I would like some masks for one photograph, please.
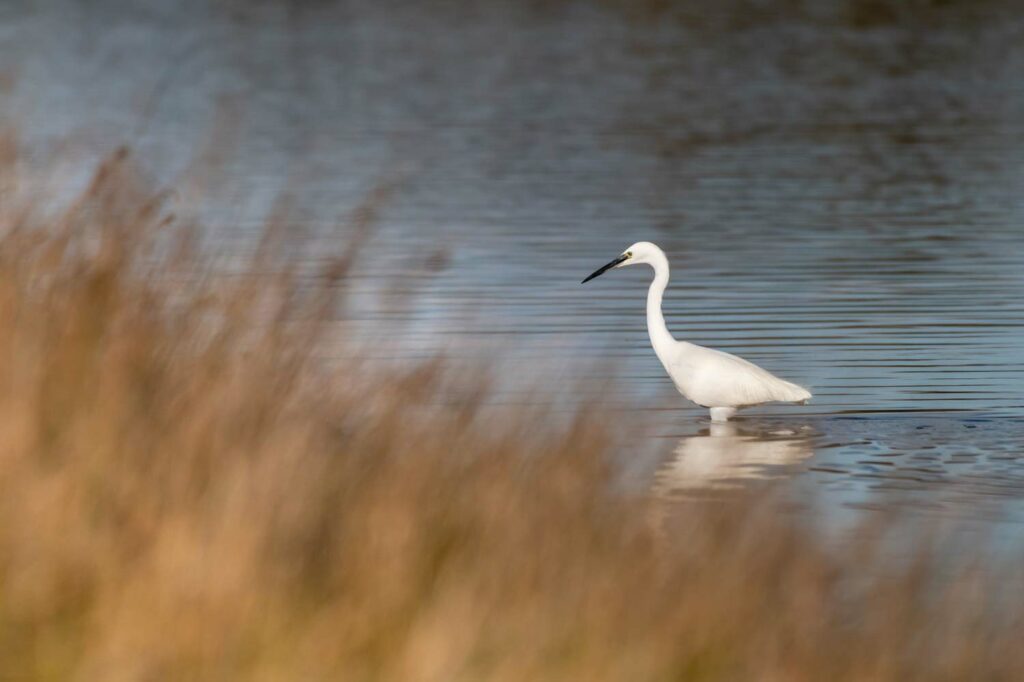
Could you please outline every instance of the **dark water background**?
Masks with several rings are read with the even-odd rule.
[[[513,374],[533,374],[575,364],[619,376],[625,419],[646,418],[656,439],[656,456],[632,464],[668,492],[774,473],[823,487],[846,509],[897,503],[986,514],[1008,500],[1011,519],[1024,510],[1024,54],[1024,11],[1012,2],[614,2],[95,2],[53,2],[6,2],[0,12],[0,121],[16,130],[28,160],[64,159],[56,185],[74,188],[103,153],[127,143],[161,184],[192,177],[198,155],[223,148],[217,184],[205,187],[204,219],[218,248],[239,254],[250,248],[272,202],[285,187],[293,194],[298,226],[327,246],[346,239],[336,220],[383,183],[395,183],[358,273],[363,289],[355,312],[369,334],[399,328],[401,341],[380,346],[382,356],[414,357],[481,344],[501,349]],[[665,314],[677,337],[735,352],[813,390],[811,406],[759,409],[730,431],[711,430],[702,411],[678,397],[648,346],[643,319],[647,271],[618,271],[580,288],[581,277],[640,239],[655,241],[668,252],[674,272]],[[510,386],[508,400],[537,398]]]

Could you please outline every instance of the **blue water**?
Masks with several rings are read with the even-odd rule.
[[[632,466],[664,481],[681,454],[731,452],[740,471],[787,477],[820,487],[837,506],[859,510],[882,504],[977,511],[1024,504],[1021,438],[1024,433],[1024,94],[1024,20],[995,3],[947,3],[866,22],[844,15],[843,3],[825,3],[788,16],[750,10],[749,3],[717,4],[715,12],[636,12],[615,3],[169,3],[12,4],[0,21],[0,119],[16,131],[28,166],[62,158],[61,172],[45,181],[63,189],[83,182],[97,157],[127,143],[156,183],[177,186],[183,211],[200,204],[211,247],[238,256],[252,248],[269,208],[285,188],[294,196],[292,224],[325,251],[347,240],[346,215],[376,187],[393,184],[359,260],[353,320],[369,340],[393,333],[398,341],[377,346],[383,358],[476,357],[482,348],[501,352],[508,381],[507,400],[542,400],[535,388],[615,376],[623,419],[643,421],[656,455]],[[673,265],[665,316],[678,337],[739,354],[815,392],[809,407],[764,407],[746,418],[747,435],[712,435],[702,412],[678,397],[647,344],[643,315],[647,272],[625,269],[580,287],[581,278],[641,238],[661,244]],[[798,442],[777,446],[787,428]]]

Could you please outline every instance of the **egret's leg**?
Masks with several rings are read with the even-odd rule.
[[[729,418],[735,415],[738,409],[731,407],[713,407],[709,409],[712,422],[719,423],[727,422]]]

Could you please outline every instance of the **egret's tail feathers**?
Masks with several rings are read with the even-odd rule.
[[[780,401],[802,404],[806,404],[812,397],[811,393],[802,387],[785,381],[782,387]]]

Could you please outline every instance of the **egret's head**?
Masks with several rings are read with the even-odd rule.
[[[616,258],[591,274],[582,281],[582,284],[604,273],[609,269],[639,264],[649,264],[653,265],[655,258],[662,255],[661,250],[655,245],[649,242],[637,242],[628,248],[620,255]]]

